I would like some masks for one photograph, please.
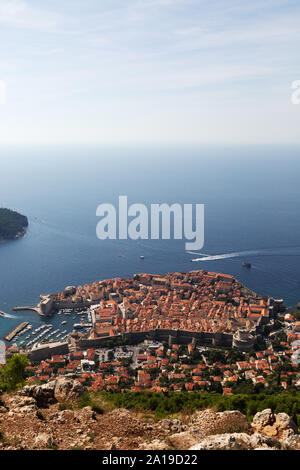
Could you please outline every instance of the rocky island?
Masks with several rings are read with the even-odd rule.
[[[27,217],[9,209],[5,208],[0,208],[0,241],[16,239],[22,237],[26,233],[26,229],[28,226],[28,221]]]

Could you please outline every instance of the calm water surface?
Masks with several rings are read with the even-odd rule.
[[[202,269],[233,274],[242,282],[259,293],[284,298],[287,305],[294,305],[300,297],[300,147],[224,147],[183,148],[81,148],[1,149],[0,205],[17,210],[28,216],[30,225],[27,235],[21,240],[0,244],[0,309],[8,313],[10,317],[0,318],[0,338],[21,321],[26,320],[37,326],[43,321],[36,314],[28,312],[12,313],[11,308],[16,305],[29,305],[38,303],[40,294],[59,291],[68,285],[76,285],[117,276],[131,276],[137,272],[161,273]],[[149,240],[137,241],[99,241],[96,237],[96,206],[104,201],[117,205],[118,195],[128,195],[128,203],[205,203],[205,245],[201,251],[209,256],[206,261],[190,262],[195,256],[185,252],[184,241]],[[56,315],[50,322],[59,325],[64,318]],[[252,269],[242,268],[242,260],[252,262]]]

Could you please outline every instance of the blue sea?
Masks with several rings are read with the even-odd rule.
[[[13,306],[37,304],[40,294],[60,291],[69,285],[78,285],[108,278],[131,276],[138,272],[161,273],[201,269],[232,274],[250,288],[262,294],[284,299],[287,305],[293,305],[300,300],[300,148],[295,146],[218,146],[197,147],[96,147],[1,148],[0,205],[16,210],[28,216],[29,228],[25,238],[0,244],[0,309],[9,315],[0,319],[0,338],[21,321],[25,320],[37,326],[44,321],[32,312],[11,312]],[[119,195],[128,195],[128,203],[182,203],[205,204],[205,243],[201,252],[207,255],[203,261],[191,262],[199,256],[185,252],[185,240],[98,240],[96,236],[96,207],[103,202],[117,205]],[[251,270],[242,266],[242,260],[252,263]],[[63,318],[55,316],[50,323],[58,324]]]

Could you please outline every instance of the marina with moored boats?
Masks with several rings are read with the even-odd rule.
[[[29,321],[20,323],[7,334],[4,339],[8,342],[19,347],[19,349],[28,351],[40,344],[54,343],[60,341],[65,341],[72,331],[80,330],[83,333],[87,333],[92,329],[91,314],[90,309],[85,307],[81,308],[69,308],[61,309],[50,317],[46,317],[42,324],[35,328]],[[57,322],[56,315],[62,316],[66,319],[60,319],[61,321]]]

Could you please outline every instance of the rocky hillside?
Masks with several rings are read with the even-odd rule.
[[[155,422],[150,415],[134,413],[124,409],[105,410],[89,406],[78,407],[78,401],[85,391],[79,382],[62,377],[44,385],[26,387],[17,393],[2,396],[0,410],[0,450],[27,449],[97,449],[108,450],[112,449],[125,450],[163,450],[174,449],[181,450],[242,449],[246,450],[263,449],[278,450],[283,449],[300,450],[300,438],[296,425],[286,413],[273,414],[269,408],[256,414],[250,425],[245,416],[238,411],[216,412],[212,410],[199,411],[189,416],[185,416],[181,419],[165,419]]]

